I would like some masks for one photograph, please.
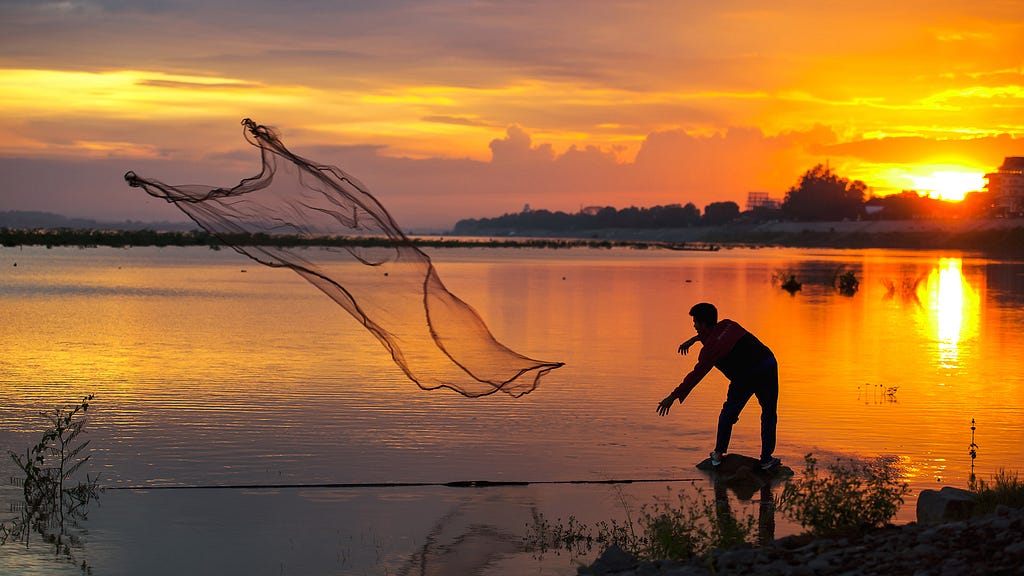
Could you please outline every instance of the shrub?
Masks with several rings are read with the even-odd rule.
[[[601,521],[593,525],[581,524],[572,515],[564,525],[560,520],[551,523],[540,513],[535,514],[533,524],[529,525],[525,542],[527,549],[543,553],[550,549],[569,551],[578,557],[588,553],[595,547],[605,548],[616,545],[641,560],[668,559],[683,560],[702,555],[715,548],[727,548],[748,543],[755,544],[757,535],[757,520],[751,513],[739,520],[732,514],[727,502],[718,502],[707,497],[698,487],[694,499],[680,491],[674,499],[670,489],[668,498],[656,499],[654,503],[642,505],[634,521],[631,508],[620,495],[620,501],[626,514],[626,521]]]
[[[892,466],[882,462],[871,464],[846,463],[829,465],[827,474],[820,474],[816,459],[810,453],[805,457],[806,467],[801,477],[790,481],[784,489],[777,509],[815,535],[833,535],[842,533],[857,532],[887,524],[895,515],[910,487],[901,481]]]
[[[991,484],[981,479],[973,481],[971,487],[978,495],[977,505],[974,513],[983,514],[994,511],[997,506],[1002,505],[1014,508],[1024,508],[1024,483],[1016,472],[1010,474],[1003,468],[995,475]]]
[[[840,275],[837,270],[837,274],[834,280],[834,284],[841,295],[852,296],[858,291],[859,283],[853,271],[847,271],[841,274]]]

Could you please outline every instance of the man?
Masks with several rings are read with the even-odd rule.
[[[678,352],[685,355],[695,342],[700,341],[702,345],[697,364],[674,391],[658,404],[658,413],[662,416],[667,414],[676,399],[681,403],[712,368],[718,368],[730,381],[726,399],[719,417],[715,449],[710,454],[712,465],[719,465],[728,449],[733,426],[752,395],[756,397],[761,407],[761,446],[760,467],[767,471],[780,464],[780,459],[773,457],[776,441],[778,386],[778,364],[771,350],[736,322],[726,319],[719,322],[717,309],[711,303],[700,303],[693,306],[689,312],[698,335],[680,344]]]

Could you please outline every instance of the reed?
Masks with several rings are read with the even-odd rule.
[[[87,519],[87,505],[98,497],[101,491],[97,479],[87,476],[85,480],[73,484],[76,475],[89,460],[91,455],[82,455],[91,441],[79,442],[79,436],[83,433],[90,402],[95,395],[87,395],[77,405],[58,408],[41,414],[49,424],[36,444],[26,450],[24,455],[11,451],[10,456],[24,476],[11,479],[11,483],[22,487],[24,502],[15,507],[19,515],[0,524],[0,545],[12,542],[21,542],[28,546],[32,535],[36,534],[55,547],[55,553],[64,555],[70,561],[75,562],[74,549],[80,545],[80,521]],[[80,566],[84,572],[90,572],[88,565],[83,561]]]
[[[1014,508],[1024,508],[1024,480],[1020,479],[1018,471],[1011,472],[1002,467],[989,481],[977,477],[975,473],[975,461],[978,455],[979,446],[976,441],[976,435],[977,425],[976,420],[972,418],[971,425],[971,442],[969,446],[969,454],[971,458],[971,468],[969,484],[969,489],[977,494],[976,504],[973,513],[978,516],[995,511],[997,507],[1004,506]]]

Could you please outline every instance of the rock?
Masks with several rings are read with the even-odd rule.
[[[808,568],[815,572],[824,572],[830,569],[830,563],[828,558],[822,557],[815,557],[808,562],[807,565]]]
[[[1005,548],[1004,552],[1008,555],[1016,557],[1017,556],[1024,556],[1024,541],[1021,541],[1010,545]]]
[[[726,571],[737,569],[742,566],[756,564],[761,551],[750,548],[733,548],[735,549],[725,550],[721,554],[717,555],[716,562],[717,567]]]
[[[589,567],[581,567],[578,572],[580,574],[587,574],[597,576],[613,574],[630,571],[637,567],[638,563],[637,559],[631,554],[623,550],[618,545],[612,545],[606,549]]]
[[[732,491],[742,500],[750,500],[757,491],[766,486],[793,476],[793,470],[781,464],[767,471],[762,470],[758,459],[738,454],[726,454],[718,467],[713,465],[709,457],[696,465],[699,470],[711,473],[715,482]]]
[[[961,558],[949,558],[942,562],[940,566],[940,572],[941,576],[957,576],[969,573],[971,566],[969,562]]]
[[[664,568],[653,562],[645,562],[647,563],[642,563],[637,566],[634,572],[635,576],[660,576],[664,570]]]
[[[938,491],[925,489],[919,496],[917,504],[917,520],[919,524],[933,524],[968,518],[973,511],[976,501],[976,494],[970,491],[947,486]]]
[[[667,568],[663,571],[662,576],[711,576],[710,571],[699,565],[692,564],[674,566]]]
[[[945,538],[946,537],[940,527],[934,527],[917,533],[917,542],[926,544],[935,542]]]
[[[704,556],[683,562],[662,560],[638,562],[622,551],[601,557],[606,563],[598,571],[582,568],[579,574],[600,574],[619,576],[724,576],[738,575],[791,576],[852,576],[856,574],[884,574],[932,576],[958,576],[962,574],[1024,574],[1024,509],[1003,508],[994,513],[936,525],[907,524],[876,529],[864,534],[852,534],[832,539],[812,538],[807,535],[789,536],[763,547],[712,551]]]

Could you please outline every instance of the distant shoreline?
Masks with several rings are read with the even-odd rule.
[[[175,232],[171,231],[133,230],[46,229],[24,230],[0,229],[0,245],[8,248],[22,246],[45,246],[110,247],[123,248],[136,247],[199,246],[217,250],[231,246],[271,246],[285,248],[324,247],[387,247],[411,244],[418,247],[439,248],[537,248],[554,249],[584,247],[597,248],[629,247],[638,249],[659,248],[674,250],[689,250],[710,251],[717,250],[719,246],[701,242],[677,242],[639,239],[581,238],[543,236],[525,238],[519,237],[454,237],[442,235],[409,236],[405,239],[382,236],[323,236],[247,234],[229,234],[222,238],[204,231]]]
[[[479,230],[473,237],[448,234],[412,235],[408,238],[416,246],[434,248],[474,247],[501,248],[565,248],[580,247],[603,248],[621,247],[708,251],[723,248],[775,247],[861,249],[870,248],[980,251],[997,255],[1024,256],[1024,218],[1014,219],[812,222],[777,222],[682,228],[645,229],[631,228],[563,231],[539,230]],[[0,243],[5,247],[28,246],[103,246],[118,247],[141,246],[205,246],[216,249],[226,246],[225,242],[204,231],[101,230],[89,229],[19,229],[1,228]],[[226,239],[235,244],[291,247],[314,246],[352,246],[369,247],[394,245],[396,241],[385,237],[267,235],[235,235]]]
[[[480,230],[482,234],[498,237],[516,236],[529,237],[539,236],[565,238],[614,239],[621,241],[680,243],[703,243],[727,248],[744,247],[848,248],[852,249],[875,248],[927,250],[941,249],[975,251],[998,254],[1024,256],[1024,218],[1009,219],[810,222],[780,222],[733,224],[703,227],[652,229],[605,229],[578,231]]]

